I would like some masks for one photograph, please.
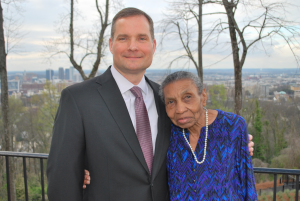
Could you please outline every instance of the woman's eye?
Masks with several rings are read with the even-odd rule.
[[[167,103],[170,104],[174,103],[174,101],[173,101],[172,100]]]

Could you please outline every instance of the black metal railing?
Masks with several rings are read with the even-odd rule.
[[[25,191],[25,197],[26,201],[28,201],[28,192],[27,177],[26,158],[36,158],[40,159],[41,180],[42,196],[42,201],[45,201],[44,171],[43,160],[48,158],[48,154],[33,153],[19,152],[14,152],[0,151],[0,156],[4,156],[5,158],[6,164],[7,186],[7,191],[8,201],[10,201],[10,183],[9,162],[9,157],[22,157],[23,159],[23,172]],[[299,189],[299,180],[300,170],[298,169],[290,169],[268,168],[263,168],[255,167],[254,169],[254,173],[267,174],[273,174],[274,176],[273,198],[274,201],[276,200],[277,175],[294,175],[296,176],[296,180],[295,188],[296,186],[295,200],[298,201]]]
[[[273,196],[273,201],[276,201],[277,185],[277,175],[295,175],[296,177],[296,183],[295,185],[296,189],[295,196],[295,200],[298,201],[299,191],[299,180],[300,170],[298,169],[289,169],[271,168],[262,168],[256,167],[252,169],[254,169],[254,173],[260,173],[273,174],[274,176]]]
[[[28,194],[27,175],[26,158],[36,158],[40,159],[41,180],[42,197],[42,201],[45,201],[45,195],[44,176],[44,170],[43,159],[47,159],[48,158],[48,154],[32,153],[20,152],[16,152],[0,151],[0,156],[5,156],[6,166],[7,187],[7,195],[8,201],[11,201],[11,196],[10,191],[11,193],[10,184],[10,180],[9,161],[9,157],[22,157],[23,159],[23,175],[24,179],[25,195],[25,200],[28,201],[29,201]]]

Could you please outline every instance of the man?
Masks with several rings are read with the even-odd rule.
[[[109,43],[110,50],[113,55],[113,66],[107,69],[105,73],[98,77],[69,87],[63,90],[53,129],[53,135],[47,170],[48,182],[48,197],[50,201],[104,200],[121,201],[163,201],[168,200],[168,191],[166,165],[166,155],[169,143],[171,123],[166,114],[163,103],[159,100],[158,93],[159,86],[144,76],[145,71],[151,64],[156,45],[152,19],[144,12],[134,8],[125,8],[115,16],[112,23],[111,36]],[[93,182],[82,192],[84,168],[88,169],[93,178]]]

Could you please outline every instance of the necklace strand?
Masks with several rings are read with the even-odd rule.
[[[201,164],[205,161],[206,155],[207,142],[208,132],[208,111],[204,106],[204,108],[206,111],[206,134],[205,141],[204,152],[203,159],[200,163],[198,160],[192,148],[185,135],[185,132],[183,128],[183,136],[185,139],[185,140],[189,146],[191,150],[195,160],[197,164]]]

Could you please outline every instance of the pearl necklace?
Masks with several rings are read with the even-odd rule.
[[[201,164],[205,161],[206,155],[207,142],[208,132],[208,111],[204,106],[204,108],[206,111],[206,135],[205,140],[204,153],[203,160],[200,162],[198,161],[196,156],[192,148],[185,135],[185,132],[183,128],[183,136],[185,139],[185,140],[189,146],[196,162],[197,164]]]

